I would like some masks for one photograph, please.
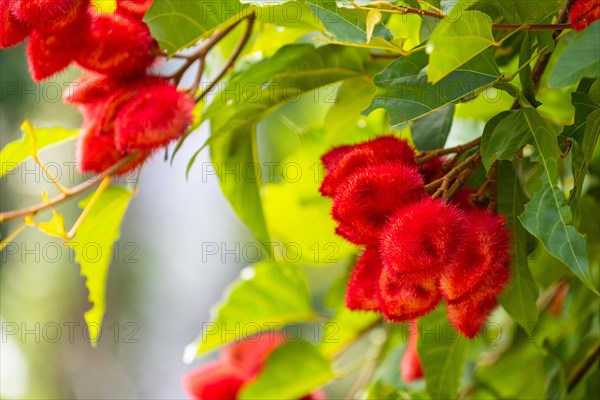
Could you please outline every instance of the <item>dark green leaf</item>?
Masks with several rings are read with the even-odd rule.
[[[543,170],[543,187],[533,195],[532,199],[525,207],[524,211],[520,217],[520,221],[527,230],[542,242],[547,251],[567,265],[594,293],[598,293],[590,274],[587,251],[586,238],[578,232],[572,225],[572,213],[565,203],[565,199],[561,190],[557,185],[558,178],[557,163],[559,151],[556,141],[555,128],[545,120],[533,109],[522,109],[525,124],[531,136],[531,143],[535,149],[531,159],[539,163]]]
[[[419,331],[418,352],[424,372],[427,390],[433,399],[442,399],[447,400],[457,398],[459,386],[468,349],[468,341],[449,324],[444,312],[445,307],[438,307],[435,311],[419,319]]]
[[[556,15],[564,3],[562,0],[530,0],[526,1],[518,0],[479,0],[472,8],[485,12],[496,22],[505,22],[511,24],[515,24],[551,22],[551,18]]]
[[[600,47],[597,40],[600,36],[600,21],[596,21],[575,36],[572,41],[568,43],[558,59],[549,79],[548,83],[550,87],[559,88],[567,87],[576,83],[584,77],[588,77],[592,78],[600,76]]]
[[[85,312],[84,316],[89,329],[91,344],[95,347],[105,310],[105,298],[106,284],[111,258],[113,244],[119,238],[121,221],[134,193],[122,187],[114,186],[106,189],[95,202],[85,220],[78,228],[74,239],[65,243],[75,251],[75,260],[81,265],[81,274],[86,280],[86,286],[89,292],[88,300],[93,304],[91,309]],[[93,195],[80,203],[80,207],[86,207]]]
[[[512,231],[513,239],[513,262],[510,281],[499,298],[499,302],[512,318],[518,323],[531,335],[538,320],[538,310],[536,302],[539,291],[529,269],[527,255],[528,232],[522,226],[518,216],[522,213],[524,205],[528,200],[522,188],[518,175],[509,162],[501,161],[499,165],[498,176],[498,209],[506,218]]]
[[[532,53],[532,43],[533,33],[530,33],[525,36],[524,40],[521,45],[521,50],[519,54],[519,64],[524,67],[520,70],[519,74],[523,95],[532,106],[536,108],[542,104],[535,98],[534,84],[531,73],[530,60]]]
[[[373,81],[378,88],[372,103],[364,112],[366,114],[378,108],[383,108],[387,110],[390,116],[390,125],[396,129],[400,129],[420,118],[433,112],[447,105],[471,98],[488,86],[492,84],[500,77],[500,73],[490,53],[486,51],[463,65],[435,85],[428,83],[425,71],[428,61],[427,55],[420,52],[399,59],[391,63],[382,71],[374,77]]]
[[[335,377],[329,361],[323,356],[315,346],[305,341],[301,340],[283,344],[274,350],[269,356],[263,369],[256,380],[244,387],[241,392],[239,398],[243,400],[257,399],[264,400],[299,399],[307,395],[312,391],[324,385]]]
[[[446,141],[451,129],[455,108],[454,104],[450,104],[414,122],[411,130],[413,140],[417,148],[421,151],[426,151],[444,147]]]
[[[207,0],[162,0],[154,2],[144,19],[151,31],[152,35],[158,42],[161,48],[167,50],[169,54],[173,54],[179,50],[191,46],[202,36],[229,20],[233,21],[241,16],[248,6],[237,0],[222,0],[218,2]]]
[[[191,362],[196,355],[201,355],[216,349],[231,341],[241,337],[251,335],[261,330],[280,329],[287,323],[313,320],[314,316],[310,301],[310,297],[303,272],[298,266],[282,262],[272,263],[265,262],[242,270],[241,279],[232,284],[223,300],[215,309],[215,320],[207,326],[199,338],[187,348],[185,359]],[[230,332],[236,332],[236,335],[226,334],[226,330]]]

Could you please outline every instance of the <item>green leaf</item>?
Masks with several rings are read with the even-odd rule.
[[[520,69],[519,74],[522,90],[524,96],[530,104],[537,108],[541,103],[536,99],[535,94],[534,84],[531,72],[530,61],[532,54],[532,45],[534,33],[528,33],[525,37],[521,45],[521,49],[519,55],[519,64],[524,67]]]
[[[556,140],[555,129],[533,109],[522,109],[525,123],[531,137],[531,143],[535,148],[531,160],[540,164],[543,169],[543,187],[533,195],[532,199],[526,206],[520,217],[520,221],[527,230],[542,242],[548,252],[561,261],[595,293],[599,293],[590,274],[587,250],[586,238],[582,235],[571,225],[573,217],[571,210],[565,203],[565,198],[557,183],[558,178],[557,163],[559,150]]]
[[[570,86],[578,82],[581,78],[585,77],[594,78],[600,76],[600,46],[598,46],[598,39],[600,36],[600,21],[596,21],[580,32],[578,32],[571,42],[568,43],[558,59],[548,81],[549,86],[555,88],[561,88]]]
[[[233,134],[221,136],[212,141],[210,148],[211,160],[219,178],[219,182],[223,193],[240,219],[246,224],[256,238],[265,246],[270,241],[270,237],[264,215],[260,194],[260,189],[262,185],[262,177],[258,169],[260,165],[256,145],[256,135],[254,126],[239,127]]]
[[[390,125],[396,129],[401,129],[418,119],[435,111],[449,104],[458,102],[472,98],[481,91],[499,79],[500,73],[488,50],[468,62],[434,85],[428,82],[424,71],[428,61],[428,56],[421,52],[415,53],[407,57],[402,57],[390,64],[372,79],[378,89],[371,104],[364,112],[365,115],[378,108],[383,108],[387,110],[390,116]]]
[[[550,24],[551,18],[555,16],[563,5],[565,1],[559,0],[529,0],[525,2],[521,0],[479,0],[474,4],[472,8],[485,12],[496,22],[505,22],[509,24],[530,24],[546,22]]]
[[[214,312],[215,317],[212,323],[208,324],[198,339],[186,349],[185,360],[191,362],[196,355],[201,355],[214,350],[229,342],[244,336],[252,335],[258,331],[272,329],[281,329],[285,324],[294,322],[309,321],[315,317],[311,306],[310,297],[306,281],[302,271],[298,266],[282,262],[265,262],[244,269],[239,280],[232,284],[222,302],[215,307]]]
[[[515,157],[515,152],[527,144],[531,142],[532,132],[530,127],[527,123],[527,113],[526,108],[512,111],[505,111],[495,116],[486,124],[482,136],[481,153],[484,166],[488,169],[495,160],[511,160]]]
[[[424,373],[427,390],[433,399],[454,399],[458,397],[458,390],[468,348],[468,341],[449,324],[444,312],[445,307],[438,307],[435,311],[419,319],[419,339],[417,347]]]
[[[144,19],[149,27],[153,37],[157,40],[161,48],[167,50],[168,54],[172,54],[184,48],[191,46],[201,37],[214,29],[229,20],[233,21],[241,15],[247,7],[238,0],[221,0],[217,2],[209,0],[182,1],[178,0],[162,0],[154,1]]]
[[[257,379],[243,387],[239,398],[243,400],[258,399],[262,400],[271,399],[277,400],[284,399],[296,399],[303,398],[312,391],[324,385],[335,377],[329,361],[321,354],[315,346],[303,340],[285,343],[274,350],[269,356],[263,369]]]
[[[527,247],[529,234],[525,230],[517,217],[522,213],[525,203],[529,200],[524,193],[519,177],[509,162],[503,161],[499,163],[498,178],[498,208],[501,214],[505,216],[512,230],[513,264],[511,274],[511,278],[502,294],[498,299],[500,303],[512,318],[524,328],[529,335],[533,334],[538,318],[538,309],[536,303],[539,291],[528,266],[528,256]]]
[[[120,234],[120,225],[133,194],[130,190],[117,186],[112,186],[104,190],[98,198],[84,221],[79,227],[74,240],[65,243],[75,251],[75,260],[81,265],[81,274],[86,280],[86,286],[89,292],[89,300],[93,306],[84,315],[90,334],[91,343],[95,348],[105,310],[105,292],[109,266],[111,261],[112,247]],[[81,208],[85,207],[93,196],[93,194],[79,204]]]
[[[415,121],[411,129],[412,134],[412,138],[417,148],[421,151],[426,151],[444,147],[452,126],[455,108],[453,103],[425,116]]]
[[[458,6],[453,8],[450,12],[437,26],[428,41],[427,51],[430,55],[430,60],[427,70],[429,82],[436,84],[459,67],[493,45],[497,45],[492,34],[492,22],[490,16],[478,11],[471,11],[465,14],[463,8]]]
[[[337,7],[335,0],[307,0],[306,3],[314,15],[322,22],[325,27],[334,37],[336,41],[361,44],[369,42],[369,30],[367,25],[368,17],[368,11],[344,8]],[[387,29],[379,20],[373,24],[373,29],[372,33],[374,37],[381,37],[387,40],[392,40],[391,33]]]
[[[33,155],[38,151],[45,148],[74,138],[80,132],[77,130],[68,130],[64,128],[57,127],[51,128],[36,128],[26,120],[21,127],[24,136],[19,140],[7,144],[0,153],[1,166],[0,171],[0,177],[1,177],[13,170],[22,162]]]

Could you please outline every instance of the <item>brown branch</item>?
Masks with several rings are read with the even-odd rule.
[[[600,357],[600,344],[597,344],[594,350],[586,359],[583,363],[575,372],[569,381],[568,388],[567,392],[569,393],[573,391],[577,385],[583,378],[587,372],[593,365],[596,360]]]
[[[433,150],[420,153],[415,158],[417,165],[421,165],[431,160],[439,157],[445,155],[455,153],[459,155],[463,154],[466,151],[480,145],[481,141],[481,137],[478,138],[464,144],[448,148],[440,149]]]
[[[52,198],[47,202],[43,202],[26,208],[0,213],[0,223],[33,214],[48,208],[53,207],[72,197],[82,193],[94,187],[106,177],[113,177],[119,170],[137,157],[137,153],[130,155],[100,174],[88,181],[84,182],[73,188],[67,189],[62,193]]]
[[[442,197],[447,198],[447,191],[452,188],[451,185],[456,178],[465,170],[471,170],[469,174],[476,169],[481,161],[481,153],[479,149],[475,153],[468,157],[461,163],[448,172],[445,176],[430,183],[425,186],[425,191],[429,193],[435,190],[435,192],[432,197],[437,198]],[[464,176],[460,178],[464,180]],[[457,188],[452,190],[458,190]]]
[[[249,40],[251,36],[256,16],[252,13],[248,15],[246,28],[242,37],[238,43],[232,54],[230,58],[226,64],[209,85],[200,95],[196,100],[196,103],[200,102],[217,84],[227,73],[230,68],[234,65],[237,59],[240,55],[243,49]]]
[[[516,30],[527,31],[552,30],[556,31],[560,31],[571,28],[570,24],[558,24],[526,24],[522,25],[518,24],[493,24],[492,27],[493,30],[507,30],[512,31]]]

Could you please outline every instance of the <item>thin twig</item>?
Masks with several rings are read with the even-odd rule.
[[[568,393],[572,392],[580,381],[581,381],[587,372],[593,365],[596,360],[600,357],[600,344],[597,344],[594,350],[586,359],[583,363],[575,372],[569,381],[568,388]]]
[[[252,13],[248,15],[246,28],[242,37],[238,43],[231,56],[228,61],[222,69],[213,80],[207,88],[203,90],[199,97],[196,99],[196,103],[200,102],[217,84],[227,73],[230,68],[234,65],[237,59],[240,55],[243,49],[249,40],[251,36],[256,16]]]
[[[453,180],[463,171],[472,168],[476,168],[481,160],[481,154],[479,150],[473,154],[465,159],[462,163],[458,165],[448,172],[445,176],[434,181],[425,186],[425,190],[429,193],[437,189],[433,196],[434,198],[438,198],[445,194]]]
[[[10,220],[31,215],[48,208],[53,207],[74,196],[82,193],[94,187],[106,177],[113,177],[119,170],[137,157],[137,153],[130,155],[100,174],[88,181],[82,183],[70,189],[66,189],[58,195],[47,201],[26,208],[0,213],[0,223]]]
[[[448,148],[432,150],[421,153],[415,157],[417,165],[421,165],[431,160],[439,157],[445,155],[455,153],[459,155],[463,154],[464,152],[477,146],[481,143],[481,136],[469,142],[456,146]]]

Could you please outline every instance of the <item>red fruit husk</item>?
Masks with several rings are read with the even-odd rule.
[[[421,281],[417,284],[412,282],[400,281],[391,276],[384,268],[380,277],[378,292],[377,292],[380,309],[387,320],[394,322],[404,322],[418,318],[432,311],[439,303],[441,299],[441,294],[438,289],[435,279]]]
[[[114,79],[112,77],[103,75],[89,74],[91,75],[84,75],[67,87],[63,93],[63,101],[67,104],[91,104],[106,100],[112,96],[117,91],[123,87],[124,83]]]
[[[361,168],[345,180],[336,193],[332,209],[332,216],[340,225],[339,233],[344,235],[346,239],[358,244],[367,244],[377,241],[385,224],[388,222],[388,218],[398,209],[421,198],[425,194],[421,177],[416,167],[398,163],[385,163]]]
[[[124,105],[117,118],[115,124],[116,139],[117,147],[122,150],[131,150],[135,149],[150,150],[165,146],[171,141],[181,138],[192,123],[193,116],[192,112],[195,104],[191,97],[177,89],[174,85],[164,82],[160,82],[153,85],[142,88],[131,101]]]
[[[577,0],[571,8],[569,14],[571,26],[578,31],[582,31],[593,22],[600,19],[600,0]]]
[[[144,16],[151,6],[154,0],[117,0],[117,6],[116,13],[122,15],[129,17],[133,19],[142,20]]]
[[[505,220],[502,216],[488,212],[484,210],[473,209],[465,213],[465,227],[464,240],[460,247],[457,247],[456,257],[440,277],[440,289],[447,300],[452,301],[461,299],[482,291],[494,295],[501,293],[510,275],[511,256],[510,252],[511,244],[511,236]]]
[[[153,53],[155,49],[155,43],[148,28],[143,22],[115,14],[95,16],[91,25],[90,33],[84,40],[86,45],[77,59],[77,63],[87,70],[116,77],[129,77],[143,74],[151,65],[155,59]]]
[[[460,209],[464,211],[470,210],[476,208],[482,208],[476,204],[471,201],[471,196],[476,194],[476,190],[468,188],[461,188],[453,197],[450,202],[455,205]]]
[[[27,25],[16,19],[10,11],[9,0],[0,0],[1,23],[0,32],[0,48],[6,48],[14,46],[23,41],[26,37],[30,35],[32,30],[31,26]]]
[[[410,382],[421,379],[423,376],[423,370],[417,350],[418,336],[418,327],[416,320],[410,321],[409,332],[409,338],[405,352],[401,360],[400,367],[401,376],[404,382]]]
[[[375,246],[367,246],[365,250],[358,260],[350,276],[345,299],[346,305],[350,310],[379,311],[379,304],[376,292],[382,269],[382,265],[379,256],[379,249]]]
[[[90,0],[11,0],[11,11],[16,18],[23,23],[45,33],[56,33],[85,16],[87,8],[90,4]]]
[[[420,201],[401,209],[393,216],[381,235],[380,250],[384,268],[394,277],[399,280],[415,283],[439,277],[449,263],[454,259],[455,253],[462,240],[464,228],[464,221],[461,210],[452,205],[445,204],[442,200],[435,200],[429,197],[425,197]]]
[[[253,376],[261,370],[264,363],[273,350],[285,342],[283,335],[279,332],[263,332],[245,338],[238,342],[232,344],[221,351],[221,360],[226,363],[235,365],[245,371],[249,376]]]
[[[496,293],[488,293],[485,289],[474,291],[472,296],[467,296],[463,299],[453,302],[448,302],[447,312],[450,323],[460,332],[466,337],[472,339],[481,331],[489,315],[497,305]]]
[[[321,193],[325,196],[329,197],[333,197],[340,186],[353,174],[362,168],[379,164],[395,162],[406,164],[415,165],[414,160],[414,150],[409,146],[407,142],[392,136],[383,136],[348,148],[348,146],[343,146],[335,148],[325,154],[322,158],[325,168],[329,171],[326,175],[320,188]]]
[[[201,400],[222,400],[227,399],[232,400],[236,399],[239,391],[242,386],[249,378],[248,374],[238,366],[220,361],[217,361],[205,364],[190,371],[185,374],[182,380],[182,386],[186,393],[194,399]]]
[[[423,176],[425,183],[429,183],[438,179],[444,176],[445,172],[443,168],[443,163],[444,165],[445,158],[439,157],[431,160],[419,166],[419,171]]]

